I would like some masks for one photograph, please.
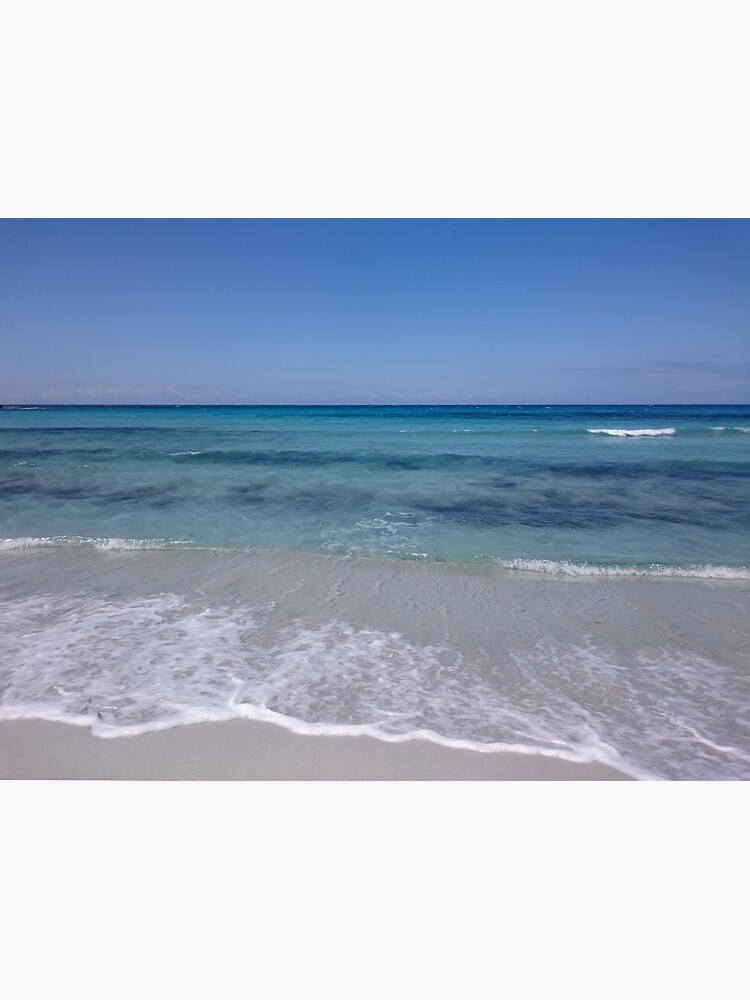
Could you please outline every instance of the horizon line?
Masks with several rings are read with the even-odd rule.
[[[663,406],[750,406],[750,402],[725,401],[719,402],[677,402],[663,401],[646,403],[633,401],[612,403],[606,402],[553,403],[531,402],[517,403],[513,402],[497,403],[458,402],[444,403],[385,403],[366,402],[354,403],[297,403],[293,402],[277,403],[214,403],[196,402],[174,403],[112,403],[96,402],[75,403],[38,402],[0,403],[0,410],[56,408],[226,408],[371,408],[396,408],[447,408],[460,406],[483,407],[540,407],[625,406],[640,407]]]

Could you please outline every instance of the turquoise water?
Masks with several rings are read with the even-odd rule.
[[[214,719],[261,718],[304,732],[369,733],[381,739],[426,739],[493,752],[508,750],[606,762],[640,778],[750,779],[750,407],[455,407],[41,407],[0,409],[0,718],[55,718],[111,737]]]
[[[750,407],[453,407],[62,407],[0,410],[0,534],[4,539],[55,538],[61,542],[91,539],[228,548],[281,548],[342,554],[475,564],[528,560],[607,567],[750,567]]]

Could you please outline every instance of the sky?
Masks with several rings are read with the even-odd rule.
[[[750,224],[749,220],[379,219],[131,220],[7,219],[0,222],[0,403],[272,403],[319,404],[562,403],[750,403]]]

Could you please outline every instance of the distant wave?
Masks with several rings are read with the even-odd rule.
[[[87,546],[104,551],[159,549],[171,547],[192,545],[190,541],[158,538],[146,539],[104,538],[81,536],[48,536],[46,537],[20,537],[0,539],[0,551],[6,551],[42,547],[83,546]]]
[[[676,434],[676,428],[671,427],[660,429],[645,428],[635,429],[611,428],[602,428],[588,429],[588,432],[594,434],[603,434],[618,437],[649,437],[670,436]]]
[[[623,565],[604,565],[537,559],[516,559],[500,563],[505,568],[553,575],[577,577],[584,576],[643,577],[663,577],[731,580],[750,580],[750,569],[708,565],[670,566],[659,564],[652,564],[646,567]]]

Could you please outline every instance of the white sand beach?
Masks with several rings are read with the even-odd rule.
[[[135,736],[108,738],[94,737],[86,727],[39,720],[13,720],[0,722],[0,779],[147,780],[333,780],[418,781],[493,780],[529,781],[540,780],[628,780],[629,776],[599,763],[575,763],[553,757],[505,752],[487,752],[450,748],[422,739],[393,744],[367,736],[299,735],[271,723],[243,720],[196,724]]]

